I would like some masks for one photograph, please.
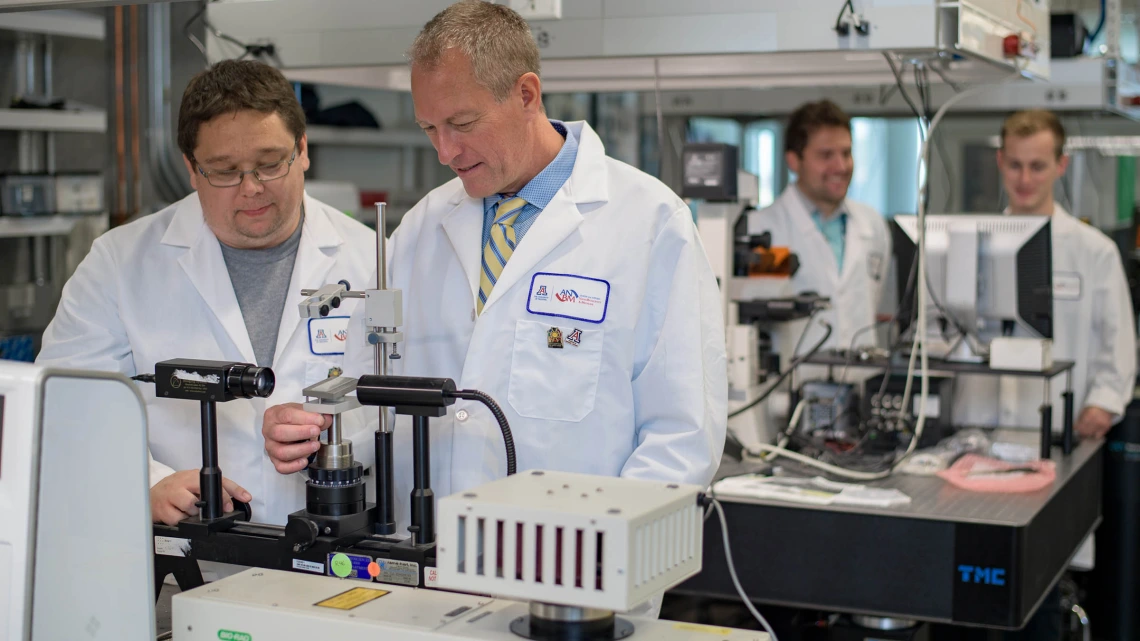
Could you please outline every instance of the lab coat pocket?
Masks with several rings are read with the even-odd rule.
[[[604,330],[554,326],[526,320],[517,320],[516,326],[509,379],[508,402],[521,417],[572,422],[582,420],[593,410],[599,380]]]
[[[339,375],[340,361],[340,357],[329,357],[325,359],[309,361],[305,363],[305,375],[303,388],[319,383],[335,374]]]

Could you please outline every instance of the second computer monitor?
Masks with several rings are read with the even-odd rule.
[[[928,318],[937,322],[944,334],[954,334],[963,327],[984,343],[997,336],[1018,335],[1052,339],[1053,332],[1052,254],[1050,218],[1046,216],[951,214],[925,217],[926,266],[928,290]],[[902,330],[906,329],[912,316],[917,284],[912,273],[917,255],[917,216],[895,216],[892,231],[897,270]]]

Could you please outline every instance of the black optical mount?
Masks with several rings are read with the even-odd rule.
[[[222,486],[222,473],[218,464],[217,427],[216,403],[257,397],[264,398],[270,396],[275,388],[275,376],[271,369],[246,363],[187,359],[173,359],[156,364],[154,377],[142,376],[134,378],[156,384],[156,395],[163,398],[200,401],[201,407],[202,464],[200,474],[200,499],[197,504],[200,513],[190,519],[194,525],[213,531],[240,518],[249,519],[249,506],[235,500],[236,511],[223,515]]]

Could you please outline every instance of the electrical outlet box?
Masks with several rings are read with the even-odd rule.
[[[509,4],[510,8],[516,11],[526,20],[552,20],[561,19],[562,15],[562,0],[510,0]]]

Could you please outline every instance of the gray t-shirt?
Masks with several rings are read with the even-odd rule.
[[[304,222],[303,217],[295,232],[283,243],[275,247],[264,249],[236,249],[221,243],[222,251],[256,358],[256,365],[262,367],[272,367],[283,310],[287,296]]]

